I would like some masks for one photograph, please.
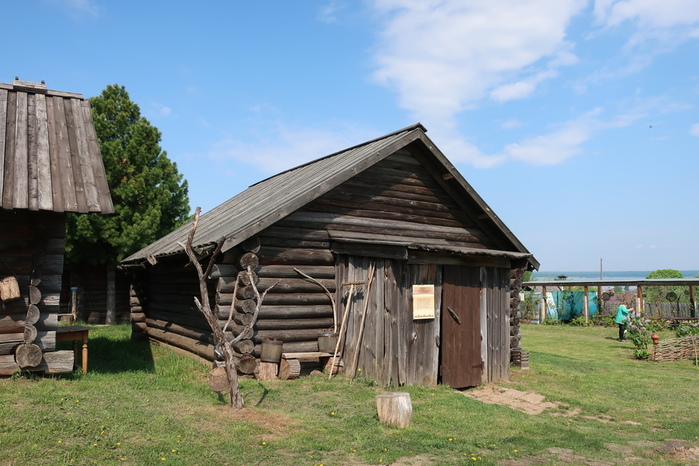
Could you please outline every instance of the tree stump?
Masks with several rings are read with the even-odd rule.
[[[278,364],[269,362],[262,362],[262,360],[258,366],[256,375],[258,380],[276,380],[277,378]]]
[[[15,353],[15,361],[20,368],[36,367],[41,363],[43,355],[40,347],[34,344],[27,344],[25,343],[18,346]]]
[[[405,392],[393,392],[375,396],[377,406],[377,410],[380,421],[385,425],[403,428],[409,426],[412,418],[412,407],[409,393]]]
[[[329,357],[330,358],[325,358],[323,372],[328,374],[333,375],[344,372],[344,363],[342,359]],[[333,366],[333,358],[335,363]]]
[[[301,367],[299,359],[282,359],[280,364],[279,371],[279,378],[283,380],[288,380],[295,379],[299,377],[301,372]]]

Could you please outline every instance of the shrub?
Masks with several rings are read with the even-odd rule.
[[[637,317],[631,317],[627,322],[628,337],[634,344],[637,350],[646,350],[652,341],[650,336],[653,332],[648,327],[650,320]]]
[[[638,359],[648,359],[650,355],[650,353],[645,349],[638,349],[634,350],[634,356]]]
[[[691,335],[699,335],[699,322],[694,323],[682,323],[677,326],[675,330],[675,333],[678,338]]]
[[[596,314],[592,319],[595,325],[606,327],[612,327],[616,325],[613,317],[611,316],[604,315],[600,314]]]
[[[570,321],[569,324],[573,326],[586,327],[593,326],[594,324],[591,320],[587,319],[586,320],[584,316],[578,316]]]

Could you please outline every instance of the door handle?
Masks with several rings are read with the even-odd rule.
[[[447,310],[451,316],[456,322],[459,325],[461,325],[461,321],[457,314],[449,307],[447,307]]]

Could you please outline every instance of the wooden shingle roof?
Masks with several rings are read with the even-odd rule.
[[[89,103],[81,94],[47,90],[44,84],[15,80],[13,84],[0,84],[0,209],[24,209],[33,211],[74,212],[82,213],[93,212],[110,214],[114,211]]]
[[[222,251],[228,250],[319,197],[399,150],[415,142],[421,143],[459,188],[462,193],[476,202],[481,212],[510,243],[513,252],[528,258],[537,267],[539,266],[528,251],[493,212],[426,135],[426,129],[419,123],[414,125],[283,172],[258,183],[201,216],[193,243],[193,247],[203,250],[213,247],[222,237],[226,238]],[[183,226],[123,260],[122,264],[126,266],[138,264],[147,261],[154,263],[160,257],[183,253],[182,246],[186,241],[191,225]]]

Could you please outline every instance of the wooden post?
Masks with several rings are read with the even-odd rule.
[[[601,315],[603,307],[602,292],[602,286],[598,284],[597,289],[597,303],[598,315]]]
[[[690,295],[690,315],[692,318],[696,318],[696,304],[695,293],[695,289],[694,285],[689,287]]]
[[[546,286],[542,286],[541,310],[540,322],[538,323],[543,324],[547,314],[547,303],[546,290]]]
[[[108,264],[107,267],[107,286],[106,317],[105,321],[106,325],[114,325],[116,322],[116,297],[115,270],[115,266]]]
[[[412,414],[412,407],[409,393],[405,392],[393,392],[375,396],[377,406],[377,410],[380,421],[385,425],[404,428],[410,425]]]
[[[637,286],[636,306],[636,310],[639,316],[643,316],[643,287],[641,286]]]
[[[585,285],[584,288],[584,314],[586,323],[589,319],[589,286]]]

